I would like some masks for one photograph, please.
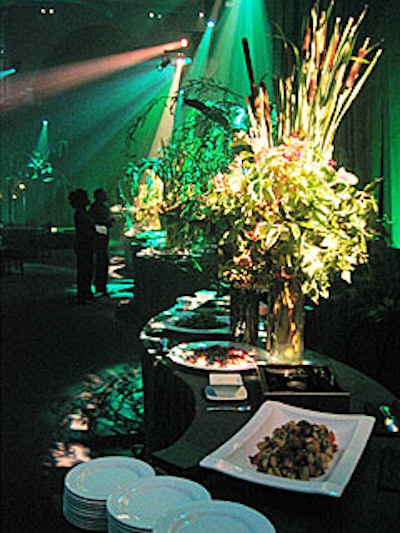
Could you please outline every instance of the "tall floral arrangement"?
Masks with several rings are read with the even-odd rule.
[[[199,238],[202,218],[203,198],[208,191],[210,179],[220,171],[225,171],[233,156],[232,142],[233,132],[239,128],[243,121],[244,109],[239,104],[239,97],[211,80],[202,80],[189,83],[185,88],[185,104],[189,107],[181,124],[176,126],[170,138],[164,142],[156,156],[138,158],[131,154],[119,182],[119,193],[122,211],[125,216],[127,229],[156,229],[160,227],[160,217],[164,225],[171,219],[181,239],[190,235],[191,241]],[[145,119],[148,112],[158,101],[151,103],[144,117],[139,117],[129,133],[127,140],[128,148],[135,144],[138,127]],[[205,94],[214,96],[213,103],[204,104],[200,99]],[[170,98],[170,104],[176,104],[177,95]],[[187,230],[192,223],[196,236]]]
[[[286,360],[297,361],[303,356],[302,331],[304,315],[304,296],[308,296],[316,302],[322,297],[328,297],[331,283],[337,272],[349,283],[357,265],[368,261],[367,241],[376,235],[374,224],[377,208],[373,193],[374,184],[361,189],[356,176],[333,160],[335,134],[340,123],[378,61],[381,50],[367,39],[356,49],[360,26],[365,15],[365,9],[356,21],[352,17],[343,26],[339,17],[331,24],[332,2],[327,11],[319,10],[318,4],[312,8],[301,49],[291,44],[294,61],[293,68],[287,76],[276,81],[274,115],[265,84],[254,92],[248,103],[250,127],[235,136],[236,154],[227,172],[220,172],[213,178],[204,197],[203,216],[213,222],[219,246],[221,276],[235,287],[267,291],[270,302],[269,339],[273,354]]]
[[[229,144],[232,138],[223,126],[218,123],[207,121],[201,129],[199,126],[200,114],[196,111],[190,111],[183,125],[175,130],[170,140],[161,148],[157,172],[163,183],[163,201],[161,207],[162,213],[173,213],[182,219],[182,224],[198,219],[198,209],[201,205],[201,199],[208,189],[209,179],[222,169],[226,170],[228,162],[232,159],[232,150]]]
[[[125,220],[125,230],[127,235],[143,231],[160,229],[159,215],[161,211],[161,207],[163,191],[163,184],[156,171],[158,160],[154,158],[144,158],[139,160],[131,161],[127,164],[123,171],[123,175],[118,182],[118,194],[121,201],[118,212],[122,214]]]
[[[294,67],[287,77],[276,82],[275,122],[272,126],[272,107],[265,87],[261,86],[254,105],[249,104],[250,130],[237,133],[234,143],[240,148],[227,172],[216,174],[204,199],[206,215],[214,221],[218,219],[221,274],[231,282],[245,286],[268,288],[276,278],[294,280],[303,293],[315,300],[328,296],[332,277],[337,271],[349,283],[356,265],[367,261],[367,241],[375,235],[373,220],[377,210],[372,184],[361,190],[355,175],[333,161],[334,137],[339,124],[378,60],[381,50],[369,45],[368,38],[355,53],[360,24],[366,14],[364,10],[356,22],[350,17],[342,31],[340,18],[334,22],[332,33],[328,35],[332,4],[327,12],[313,7],[301,50],[293,46]]]

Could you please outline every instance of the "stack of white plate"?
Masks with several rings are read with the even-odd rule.
[[[63,515],[70,523],[79,528],[94,531],[107,531],[107,517],[106,502],[109,495],[114,492],[118,492],[122,486],[129,482],[134,482],[140,479],[154,477],[155,473],[154,469],[145,462],[132,458],[120,456],[110,456],[94,459],[88,462],[79,464],[71,469],[65,476],[63,498]]]
[[[121,490],[110,495],[107,501],[108,523],[108,533],[142,533],[152,531],[159,517],[169,511],[182,508],[190,504],[210,501],[211,497],[208,491],[201,485],[189,480],[172,476],[158,476],[144,479],[128,484]]]
[[[245,533],[275,533],[275,529],[271,522],[263,515],[257,511],[249,507],[239,503],[220,500],[211,500],[213,501],[191,504],[179,510],[170,511],[160,516],[155,525],[152,533]]]

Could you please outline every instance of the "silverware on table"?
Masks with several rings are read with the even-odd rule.
[[[391,410],[390,406],[386,405],[381,405],[380,404],[379,409],[384,418],[383,422],[385,427],[389,432],[394,433],[398,433],[400,430],[400,424],[395,415]]]
[[[228,411],[243,412],[247,412],[251,410],[251,406],[249,405],[241,405],[239,406],[210,406],[206,408],[207,413],[208,412],[217,411]]]

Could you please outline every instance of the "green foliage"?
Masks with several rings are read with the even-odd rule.
[[[201,210],[202,203],[201,198],[208,190],[211,178],[220,171],[226,170],[229,162],[233,156],[229,134],[220,124],[208,120],[207,127],[202,128],[201,135],[197,133],[197,125],[200,113],[192,110],[183,126],[175,130],[168,144],[163,147],[157,171],[164,185],[163,212],[176,211],[188,221],[203,217]]]
[[[357,177],[340,167],[337,171],[332,163],[308,145],[306,141],[291,137],[287,143],[266,149],[254,133],[248,136],[249,150],[237,155],[228,172],[219,174],[212,180],[208,194],[204,198],[209,220],[216,224],[221,252],[221,274],[231,282],[247,286],[268,288],[277,277],[295,279],[302,286],[302,291],[316,301],[321,297],[328,297],[330,285],[335,273],[340,272],[342,279],[349,282],[356,265],[368,261],[367,241],[376,234],[372,223],[377,209],[375,199],[367,190],[357,190]]]

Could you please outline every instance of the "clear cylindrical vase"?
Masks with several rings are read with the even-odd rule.
[[[256,345],[258,341],[259,307],[260,296],[259,292],[253,289],[236,288],[232,288],[230,292],[231,300],[231,314],[230,321],[231,337],[236,341]]]
[[[268,294],[269,301],[267,327],[268,331],[267,338],[267,349],[270,353],[274,362],[285,364],[299,364],[302,362],[304,353],[304,322],[305,318],[304,297],[299,284],[295,280],[279,278],[272,286]]]

